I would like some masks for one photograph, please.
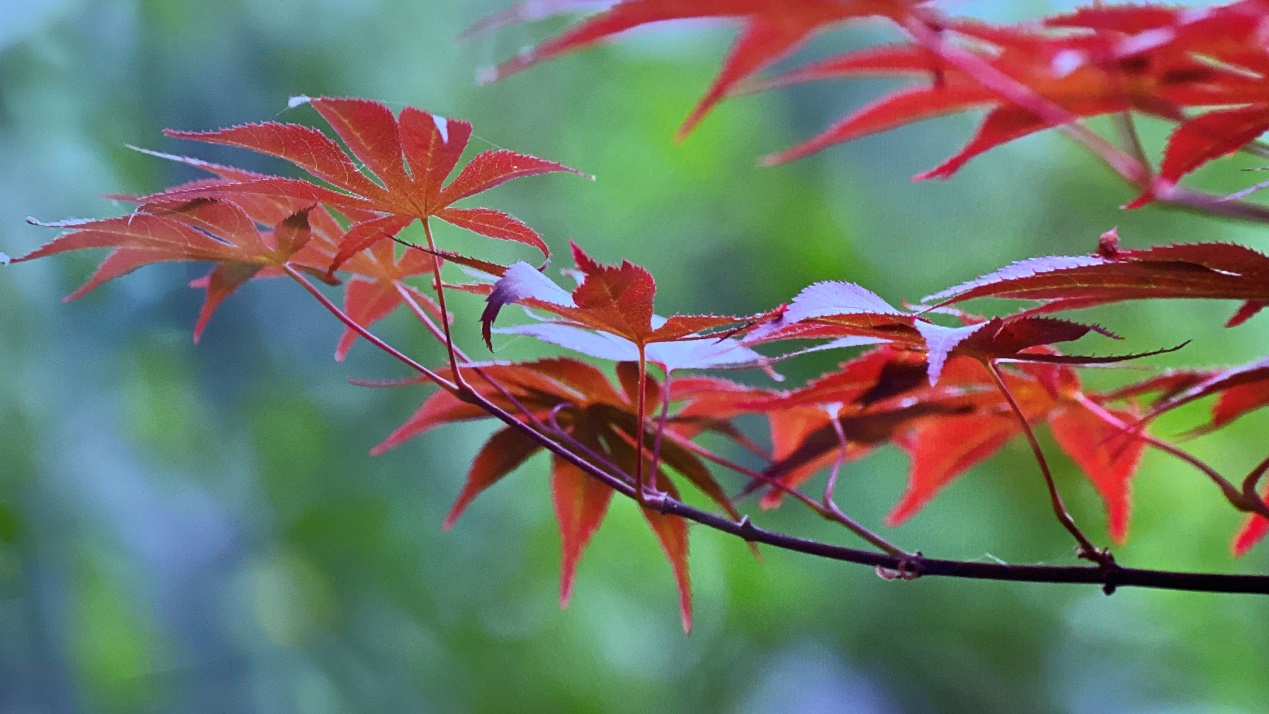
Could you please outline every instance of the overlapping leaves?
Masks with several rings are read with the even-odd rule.
[[[637,413],[638,366],[628,362],[618,364],[619,385],[614,386],[603,373],[588,364],[572,359],[554,359],[515,365],[495,364],[481,367],[481,380],[474,385],[484,398],[569,445],[622,479],[635,472],[636,446],[640,429]],[[579,558],[607,512],[612,490],[557,454],[552,456],[552,492],[562,543],[561,604],[569,600]],[[474,459],[464,487],[445,522],[448,529],[478,494],[496,483],[544,447],[541,440],[532,438],[513,427],[505,426],[491,437]],[[660,440],[655,464],[648,452],[642,455],[654,477],[653,486],[678,500],[679,491],[665,470],[667,465],[734,517],[740,518],[722,489],[699,458],[673,438]],[[447,392],[439,392],[428,398],[412,418],[375,449],[377,454],[445,423],[488,417],[486,411]],[[687,525],[681,518],[641,507],[643,515],[661,543],[679,585],[684,626],[690,628],[691,610],[690,582],[687,569]],[[690,416],[667,418],[664,429],[685,439],[702,431],[702,420]],[[652,395],[650,401],[660,403],[663,386],[649,379],[646,388]],[[680,394],[665,395],[669,400],[699,399],[698,389],[689,389]]]
[[[1060,312],[1129,300],[1198,297],[1239,301],[1231,326],[1246,321],[1269,303],[1269,257],[1240,246],[1212,242],[1124,250],[1109,232],[1093,255],[1028,259],[929,297],[921,307],[900,309],[860,285],[842,282],[816,283],[776,310],[744,317],[656,314],[654,277],[632,262],[605,266],[573,244],[577,286],[566,290],[526,261],[506,266],[436,248],[430,219],[548,252],[546,241],[522,222],[495,209],[454,205],[516,178],[572,170],[550,161],[501,149],[478,153],[460,170],[472,125],[407,107],[397,115],[381,103],[357,99],[297,99],[317,110],[339,140],[305,125],[271,122],[173,137],[233,146],[284,159],[309,174],[311,180],[261,174],[170,156],[213,175],[139,200],[136,211],[122,218],[52,223],[66,232],[18,262],[89,247],[112,250],[77,296],[147,264],[180,261],[210,261],[211,273],[192,284],[207,293],[194,333],[197,340],[219,303],[252,278],[289,275],[324,300],[305,275],[342,287],[345,332],[335,353],[341,360],[359,336],[385,347],[368,329],[396,309],[408,305],[438,338],[445,318],[441,263],[454,261],[493,276],[489,282],[457,287],[486,296],[482,336],[492,350],[494,332],[528,335],[615,364],[615,384],[602,370],[572,358],[513,363],[471,363],[444,337],[454,371],[410,420],[375,449],[380,452],[443,424],[500,415],[505,423],[478,452],[446,525],[450,527],[474,498],[542,450],[551,450],[551,489],[562,546],[561,601],[568,602],[580,556],[608,511],[614,485],[635,497],[673,567],[686,626],[691,612],[686,523],[645,503],[648,493],[681,499],[671,474],[688,480],[730,518],[741,517],[705,462],[724,464],[748,477],[739,491],[764,491],[763,505],[774,506],[821,471],[892,444],[910,455],[909,487],[888,518],[892,526],[910,518],[947,485],[1021,435],[1044,426],[1104,500],[1112,539],[1122,541],[1128,530],[1131,480],[1151,438],[1143,432],[1153,417],[1204,397],[1217,397],[1206,430],[1218,428],[1269,402],[1269,369],[1262,360],[1229,369],[1169,373],[1102,394],[1084,389],[1074,369],[1157,354],[1070,355],[1056,348],[1093,335],[1115,337],[1102,327],[1052,316]],[[717,77],[682,128],[684,135],[727,95],[796,83],[875,75],[904,77],[916,82],[846,118],[815,139],[773,158],[783,162],[858,137],[949,112],[988,110],[977,135],[959,154],[922,177],[949,177],[970,159],[1017,137],[1102,114],[1147,113],[1178,124],[1144,202],[1212,158],[1243,148],[1269,126],[1268,57],[1262,41],[1269,4],[1246,1],[1195,13],[1154,6],[1091,7],[1028,26],[1003,27],[941,18],[923,0],[558,0],[524,4],[485,23],[489,27],[592,6],[599,12],[495,71],[498,77],[642,26],[662,21],[713,18],[741,24],[741,33]],[[836,56],[763,82],[757,75],[825,29],[877,17],[911,34],[913,41]],[[778,392],[694,372],[720,368],[764,367],[805,351],[863,346],[871,349],[801,388]],[[758,471],[737,466],[692,441],[705,432],[719,435],[764,459]],[[959,311],[960,304],[981,297],[1037,302],[1020,313],[985,318]],[[746,414],[766,417],[770,447],[762,446],[732,421]],[[1265,536],[1269,521],[1253,516],[1235,542],[1240,553]],[[405,251],[392,241],[421,221],[427,248]],[[504,307],[524,306],[532,322],[493,328]],[[1149,410],[1137,405],[1148,394],[1159,395]],[[1260,484],[1254,469],[1246,489]]]
[[[646,24],[703,18],[731,19],[742,23],[742,31],[715,80],[680,131],[683,135],[725,96],[801,83],[871,76],[904,77],[914,82],[843,118],[820,135],[767,159],[770,164],[793,160],[843,142],[945,114],[984,109],[987,113],[974,138],[957,155],[917,178],[948,178],[974,157],[1010,141],[1048,128],[1075,125],[1093,116],[1137,112],[1177,123],[1154,180],[1134,205],[1142,205],[1204,163],[1244,148],[1269,128],[1269,52],[1263,42],[1263,25],[1269,18],[1269,6],[1259,0],[1244,0],[1201,10],[1184,10],[1157,4],[1095,5],[1037,22],[1015,25],[993,25],[943,16],[925,3],[907,0],[695,0],[680,2],[629,0],[599,3],[582,0],[522,3],[478,25],[481,30],[573,10],[601,9],[557,36],[499,66],[489,77],[496,79]],[[883,17],[910,38],[910,43],[870,48],[830,57],[764,81],[754,76],[797,49],[810,36],[841,23]]]

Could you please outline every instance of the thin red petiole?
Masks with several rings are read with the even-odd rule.
[[[369,342],[434,382],[443,389],[461,398],[462,391],[459,386],[405,355],[376,336],[354,320],[322,293],[306,278],[291,265],[287,264],[282,267],[286,273],[295,280],[311,294],[330,312],[348,327]]]
[[[437,298],[437,303],[441,312],[441,325],[444,335],[446,347],[455,383],[460,390],[467,391],[473,391],[465,382],[459,369],[458,360],[450,327],[450,320],[441,273],[441,260],[434,255],[437,250],[433,237],[428,219],[425,217],[422,221],[428,246],[433,253],[433,273]]]
[[[647,370],[646,349],[644,345],[638,345],[638,383],[636,399],[637,405],[637,421],[635,471],[635,477],[636,499],[641,506],[647,506],[647,495],[645,491],[644,471],[645,431],[644,426],[647,414],[646,394],[647,380]]]
[[[837,522],[879,549],[897,557],[914,557],[914,554],[907,553],[844,514],[839,509],[827,507],[777,479],[729,460],[671,431],[667,431],[666,435],[671,441],[705,459],[737,473],[768,485],[797,500],[826,520]]]
[[[1133,425],[1126,424],[1099,404],[1083,394],[1076,394],[1076,400],[1087,409],[1108,424],[1121,430],[1134,438],[1138,438],[1157,449],[1189,464],[1209,478],[1222,492],[1225,497],[1236,509],[1246,512],[1253,512],[1269,517],[1269,507],[1259,498],[1253,495],[1250,499],[1231,482],[1203,460],[1174,445],[1150,435]]]
[[[656,473],[659,467],[661,447],[663,436],[666,430],[670,408],[671,371],[668,367],[664,369],[664,380],[662,386],[662,392],[661,411],[657,423],[657,428],[654,438],[652,453],[652,460],[651,472]]]
[[[848,451],[848,441],[841,423],[840,418],[834,414],[832,421],[835,433],[839,440],[840,449],[832,468],[825,488],[823,504],[836,520],[868,542],[881,549],[893,555],[900,556],[907,556],[911,555],[877,535],[847,515],[838,507],[833,496],[840,471],[846,459]]]
[[[1024,412],[1005,382],[995,362],[991,360],[983,361],[999,389],[1008,402],[1023,429],[1045,481],[1051,501],[1052,508],[1058,520],[1075,539],[1080,547],[1080,556],[1103,564],[1107,563],[1107,554],[1103,550],[1096,548],[1077,526],[1067,510],[1057,488],[1043,451]]]
[[[1259,495],[1259,485],[1265,474],[1269,469],[1269,456],[1248,474],[1243,483],[1243,490],[1244,494],[1248,499],[1259,502],[1265,505],[1265,510],[1269,511],[1269,507]],[[1269,512],[1265,512],[1260,514],[1269,519]]]

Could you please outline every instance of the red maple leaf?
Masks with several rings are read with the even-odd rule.
[[[703,331],[740,322],[747,318],[724,316],[692,316],[676,315],[664,320],[654,315],[655,281],[647,270],[626,260],[614,267],[596,262],[574,242],[571,251],[583,281],[570,293],[562,289],[527,263],[515,263],[492,287],[472,286],[475,290],[487,293],[487,306],[481,317],[486,341],[490,343],[492,325],[502,308],[509,304],[519,304],[547,311],[562,318],[565,324],[614,335],[632,343],[641,351],[652,343],[671,342],[698,335]]]
[[[369,327],[403,304],[407,293],[421,308],[440,319],[440,310],[431,298],[408,283],[404,279],[433,272],[434,260],[426,251],[412,250],[398,255],[391,241],[381,241],[352,256],[341,268],[354,278],[345,285],[344,306],[346,314],[363,327]],[[270,225],[303,208],[309,208],[309,218],[312,229],[310,241],[287,262],[313,273],[324,274],[332,262],[347,231],[322,205],[313,208],[302,200],[280,195],[256,195],[243,193],[233,196],[233,201],[260,225]],[[214,174],[218,180],[201,180],[190,183],[185,187],[214,187],[268,178],[264,175],[184,157],[143,151],[148,154],[186,164]],[[343,361],[358,334],[347,327],[336,349],[336,361]],[[285,275],[277,266],[266,266],[255,277],[269,277]],[[191,282],[191,287],[207,288],[209,277]],[[149,206],[165,205],[163,200],[151,200]]]
[[[853,283],[821,282],[804,289],[788,306],[752,331],[745,339],[751,345],[794,339],[841,339],[862,338],[926,352],[930,384],[936,383],[948,358],[952,356],[970,356],[983,362],[1002,360],[1056,364],[1104,364],[1129,360],[1173,350],[1178,348],[1147,353],[1111,356],[1064,355],[1044,348],[1051,344],[1072,341],[1094,332],[1111,337],[1116,336],[1097,326],[1025,314],[987,320],[961,315],[964,326],[949,327],[934,323],[923,314],[895,308],[874,293]]]
[[[946,306],[977,298],[990,297],[1043,301],[1043,305],[1030,311],[1034,314],[1082,308],[1128,300],[1178,298],[1230,299],[1247,301],[1228,324],[1234,326],[1248,319],[1261,309],[1269,297],[1269,257],[1244,246],[1224,243],[1182,244],[1136,250],[1119,248],[1117,232],[1113,230],[1103,234],[1097,252],[1088,256],[1051,256],[1018,261],[1000,270],[927,297],[923,302]]]
[[[455,208],[453,204],[517,178],[573,169],[539,158],[502,149],[479,152],[448,185],[443,182],[454,171],[471,135],[471,124],[407,107],[396,118],[385,105],[367,99],[298,98],[292,104],[311,103],[347,146],[347,151],[320,131],[303,125],[268,122],[206,132],[167,131],[168,136],[239,147],[284,159],[338,190],[306,181],[276,177],[261,177],[241,182],[177,188],[162,195],[168,199],[194,194],[215,195],[249,194],[286,197],[324,204],[357,219],[340,243],[331,271],[369,245],[389,238],[416,219],[426,222],[431,216],[488,237],[522,242],[546,254],[550,252],[537,233],[510,215],[488,208]]]

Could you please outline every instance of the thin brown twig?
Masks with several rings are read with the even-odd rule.
[[[839,474],[848,452],[848,441],[844,432],[840,419],[837,415],[833,415],[832,423],[836,434],[839,440],[840,450],[831,470],[825,489],[823,505],[841,523],[857,535],[880,549],[893,555],[908,557],[912,554],[910,554],[887,541],[844,513],[837,505],[834,498],[834,491]]]

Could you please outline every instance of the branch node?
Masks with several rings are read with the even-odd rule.
[[[649,491],[645,489],[639,489],[642,493],[642,497],[640,505],[648,509],[657,511],[660,515],[670,515],[675,509],[678,503],[665,492],[657,491]]]
[[[742,516],[737,524],[739,530],[737,534],[746,541],[751,543],[755,541],[756,528],[751,522],[747,514]]]
[[[1105,595],[1110,596],[1116,592],[1122,575],[1123,569],[1116,561],[1112,554],[1106,549],[1102,549],[1097,554],[1097,561],[1102,572],[1103,584],[1102,590]]]
[[[924,556],[918,551],[910,556],[904,557],[898,560],[896,568],[892,569],[881,566],[876,566],[876,572],[879,577],[887,581],[899,580],[910,581],[920,578],[923,573],[922,561]]]

